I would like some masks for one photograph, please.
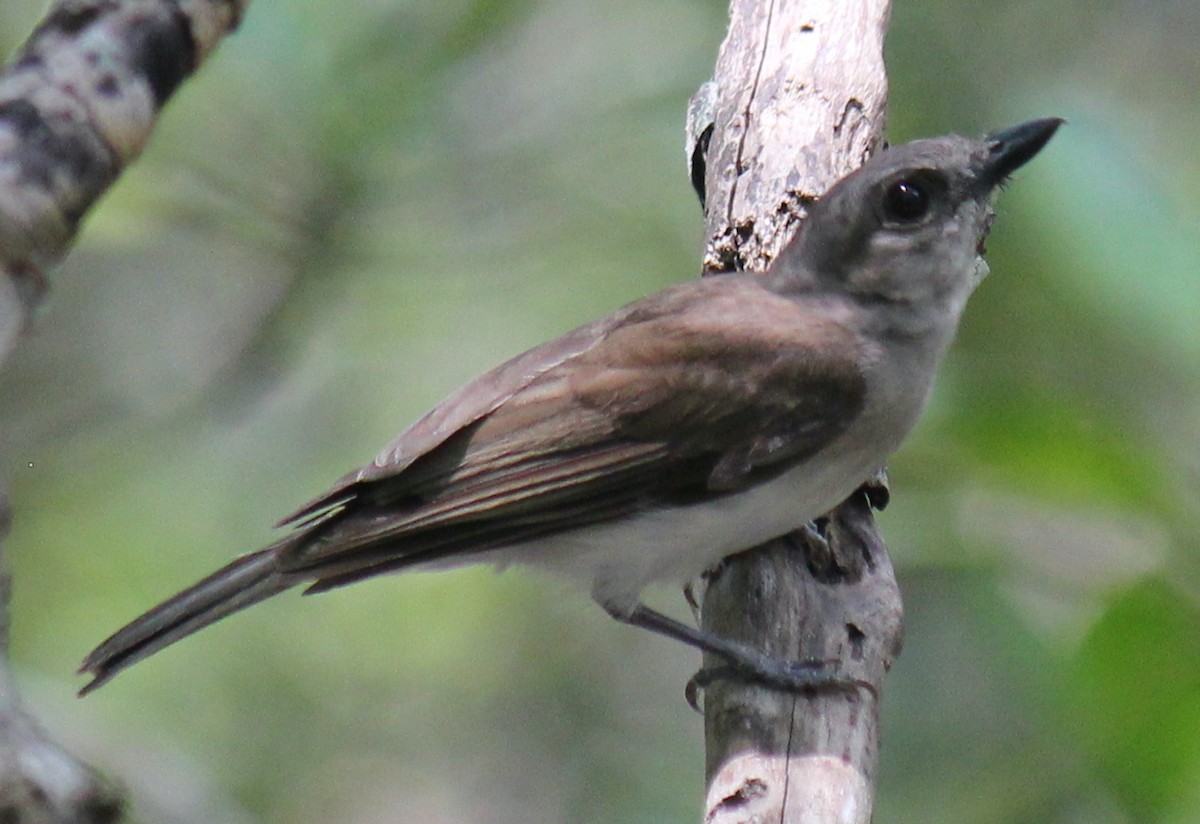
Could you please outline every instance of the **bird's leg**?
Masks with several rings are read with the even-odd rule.
[[[756,682],[774,688],[794,692],[825,690],[856,692],[864,683],[839,674],[836,661],[810,660],[793,663],[770,657],[743,645],[687,625],[638,603],[629,610],[601,602],[602,607],[616,620],[669,637],[700,650],[723,658],[728,666],[702,669],[693,679],[689,692],[695,687],[701,688],[719,678],[732,678]]]

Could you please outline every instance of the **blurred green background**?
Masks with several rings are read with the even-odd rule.
[[[615,624],[568,586],[526,571],[469,570],[380,580],[309,601],[285,595],[168,650],[81,703],[72,671],[85,651],[123,621],[271,535],[271,524],[376,450],[445,393],[498,360],[698,271],[701,217],[682,165],[686,98],[709,75],[727,18],[722,0],[456,0],[438,3],[257,0],[239,31],[173,100],[147,153],[91,216],[32,335],[0,376],[0,449],[17,519],[6,552],[15,575],[14,654],[26,695],[59,738],[130,785],[139,822],[696,822],[702,798],[702,726],[681,695],[699,657],[673,643]],[[907,646],[888,683],[877,821],[922,824],[1191,822],[1200,820],[1200,181],[1200,5],[1193,0],[1146,2],[897,0],[888,47],[894,141],[951,131],[972,135],[1035,116],[1064,115],[1071,123],[1002,197],[989,255],[993,273],[974,299],[925,421],[892,466],[894,502],[881,519],[907,595]],[[42,0],[7,0],[0,8],[0,43],[9,54],[42,14]],[[685,615],[678,593],[661,591],[651,601]]]

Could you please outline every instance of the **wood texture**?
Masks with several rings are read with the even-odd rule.
[[[705,822],[802,822],[806,824],[863,824],[871,820],[878,749],[878,711],[884,676],[900,649],[902,610],[891,564],[874,523],[867,493],[858,493],[830,515],[824,541],[801,532],[730,559],[712,578],[703,597],[703,627],[790,661],[837,661],[844,673],[864,683],[858,693],[824,692],[807,695],[783,693],[719,678],[705,690],[708,791],[705,806]],[[706,203],[705,273],[764,269],[804,218],[806,205],[881,146],[885,119],[887,84],[881,52],[891,6],[886,0],[733,0],[729,32],[718,57],[714,79],[699,92],[689,112],[688,135],[693,177]],[[881,502],[887,493],[878,485],[872,499]]]

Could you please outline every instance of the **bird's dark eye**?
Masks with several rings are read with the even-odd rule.
[[[932,201],[929,191],[923,183],[910,179],[901,179],[889,185],[884,194],[883,209],[885,219],[897,223],[913,223],[921,221],[929,213]]]

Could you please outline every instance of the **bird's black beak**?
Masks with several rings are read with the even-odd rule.
[[[1031,121],[990,134],[984,138],[989,152],[983,163],[980,181],[990,188],[1002,183],[1016,170],[1028,162],[1041,150],[1065,121],[1061,118],[1046,118]]]

